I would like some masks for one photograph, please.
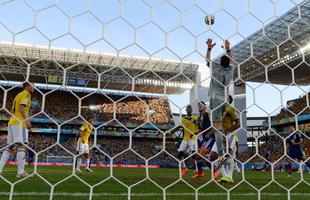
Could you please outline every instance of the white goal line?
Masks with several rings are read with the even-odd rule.
[[[51,194],[48,192],[17,192],[12,194],[14,195],[12,196],[48,196]],[[54,195],[52,196],[88,196],[91,194],[89,193],[74,193],[62,192],[58,193],[56,192],[52,194]],[[92,196],[128,196],[128,193],[92,193]],[[132,193],[129,195],[134,196],[157,196],[164,195],[161,193]],[[166,196],[195,196],[195,194],[193,193],[166,193]],[[225,196],[228,194],[226,193],[198,193],[198,196]],[[257,193],[230,193],[230,196],[257,196]],[[280,196],[287,195],[287,193],[261,193],[261,195],[268,196]],[[310,196],[310,193],[291,193],[290,196]],[[0,196],[7,196],[11,194],[8,192],[0,192]]]

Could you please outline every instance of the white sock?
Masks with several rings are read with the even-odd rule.
[[[17,151],[17,156],[18,170],[18,174],[22,174],[24,173],[25,165],[25,150],[22,148],[18,148]]]
[[[222,164],[219,169],[219,171],[222,177],[227,177],[228,176],[226,171],[225,168],[224,164]]]
[[[90,158],[87,158],[86,163],[86,169],[89,169],[90,167]]]
[[[195,171],[198,172],[197,160],[194,161],[195,165]]]
[[[0,172],[2,172],[5,165],[9,158],[11,153],[9,149],[5,149],[3,153],[2,154],[0,164]]]
[[[227,169],[228,167],[227,171],[227,174],[229,178],[232,178],[233,174],[234,166],[234,159],[230,157],[230,158],[227,159],[227,165],[228,163]]]
[[[80,158],[77,159],[77,164],[76,168],[79,169],[81,165],[82,161],[82,159]]]

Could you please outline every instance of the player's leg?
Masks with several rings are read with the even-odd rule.
[[[3,170],[4,167],[10,156],[12,147],[11,146],[7,148],[3,151],[0,162],[0,174],[2,174]]]
[[[215,143],[216,142],[212,139],[208,139],[210,140],[204,140],[202,143],[200,148],[198,152],[199,154],[196,155],[196,169],[197,167],[196,174],[191,178],[197,178],[205,176],[205,174],[203,172],[203,165],[206,157],[210,154],[210,150]],[[206,164],[208,168],[212,169],[211,164],[208,160],[206,163]]]
[[[85,145],[84,149],[86,153],[85,152],[86,162],[86,172],[93,172],[93,171],[90,167],[90,158],[91,160],[89,149],[89,144],[85,144]]]
[[[76,164],[77,162],[76,167],[76,172],[81,172],[81,169],[80,169],[82,162],[82,157],[84,156],[83,154],[77,157],[77,159]],[[84,152],[84,147],[82,143],[78,143],[77,147],[79,148],[78,152],[79,154],[83,152]]]
[[[212,98],[211,97],[210,104],[210,108],[212,111],[212,117],[213,127],[217,130],[214,130],[215,139],[217,148],[218,156],[220,157],[224,155],[224,147],[223,143],[224,139],[223,135],[221,131],[221,120],[225,106],[226,105],[222,105],[224,102],[218,99]]]
[[[218,179],[220,175],[223,177],[227,177],[227,173],[223,163],[225,161],[221,161],[216,164],[218,164],[217,168],[214,169],[214,179]],[[210,159],[213,163],[217,158],[218,160],[218,153],[217,144],[215,143],[212,147],[210,157]]]
[[[12,145],[14,141],[13,134],[11,127],[12,126],[8,126],[8,131],[7,144],[12,146],[10,146],[4,150],[1,156],[0,165],[0,175],[3,171],[3,169],[5,165],[9,158],[12,151],[13,147]]]
[[[188,145],[188,141],[184,140],[183,139],[179,147],[178,152],[178,158],[181,162],[181,167],[182,171],[181,169],[182,176],[186,176],[185,175],[187,171],[187,169],[184,161],[183,160],[186,156],[185,152],[186,152],[189,147]]]
[[[203,167],[204,159],[207,155],[208,154],[208,150],[206,148],[202,147],[201,147],[198,153],[200,153],[195,155],[196,167],[196,172],[194,176],[192,176],[193,179],[205,176],[205,174],[203,172]]]
[[[14,135],[18,134],[17,138],[16,138],[15,142],[17,145],[17,156],[16,156],[18,167],[17,177],[23,178],[29,175],[25,172],[26,155],[25,148],[24,144],[28,144],[28,130],[25,128],[21,126],[12,126],[14,134]]]
[[[227,166],[227,175],[229,178],[229,182],[233,183],[233,178],[234,162],[234,158],[235,150],[234,152],[235,146],[235,140],[234,135],[230,135],[228,140],[229,140],[229,154],[227,160],[226,158]]]
[[[241,170],[239,166],[237,161],[233,162],[235,163],[235,169],[239,175],[241,172]]]
[[[289,158],[288,161],[286,165],[286,169],[288,174],[288,177],[291,177],[292,173],[292,168],[291,161]]]

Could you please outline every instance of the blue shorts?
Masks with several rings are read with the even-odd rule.
[[[288,155],[289,157],[295,160],[303,160],[303,154],[301,150],[299,150],[295,149],[297,150],[292,149],[294,150],[289,150]]]

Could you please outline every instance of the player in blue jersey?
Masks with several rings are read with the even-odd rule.
[[[288,163],[286,167],[288,173],[288,177],[290,177],[292,173],[292,167],[291,160],[292,159],[296,161],[299,162],[305,161],[304,160],[304,154],[303,154],[301,145],[303,142],[302,136],[300,132],[296,131],[295,127],[294,126],[290,126],[289,128],[290,134],[286,141],[287,145],[287,154],[291,159],[289,159],[288,158]]]

